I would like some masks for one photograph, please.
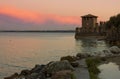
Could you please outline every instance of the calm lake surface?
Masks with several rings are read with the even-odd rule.
[[[6,76],[8,76],[16,72],[19,72],[24,69],[29,69],[34,67],[36,63],[37,64],[46,64],[51,61],[56,61],[60,59],[60,57],[68,55],[75,55],[78,53],[82,53],[87,52],[91,53],[97,51],[102,50],[107,48],[107,46],[104,41],[98,41],[95,39],[91,38],[76,40],[74,38],[74,33],[58,33],[54,32],[56,33],[0,33],[0,79]]]
[[[100,75],[99,73],[99,78],[102,79],[120,79],[120,73],[119,66],[116,64],[111,62],[107,64],[103,64],[99,66],[99,68],[101,71]]]

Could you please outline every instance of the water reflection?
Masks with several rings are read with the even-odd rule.
[[[101,73],[99,75],[100,79],[120,79],[120,75],[119,66],[116,64],[111,62],[107,64],[100,65],[99,68],[101,71]]]
[[[76,40],[76,48],[78,49],[82,49],[78,52],[82,53],[87,52],[88,53],[92,53],[93,52],[102,50],[107,48],[108,47],[104,41],[103,40],[101,41],[96,40],[98,39],[92,38],[82,38],[78,40]]]
[[[82,43],[82,47],[97,47],[97,40],[95,39],[81,39]]]

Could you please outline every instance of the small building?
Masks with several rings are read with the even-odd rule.
[[[98,25],[97,18],[99,17],[91,14],[89,14],[87,15],[81,16],[82,20],[82,27],[81,28],[79,27],[76,28],[76,31],[75,38],[78,38],[82,36],[98,36],[99,34],[99,36],[105,32],[105,28],[104,25],[105,27],[105,22],[100,22]]]
[[[96,27],[97,21],[97,16],[91,15],[93,14],[87,14],[89,15],[81,16],[82,20],[82,27],[91,28]]]

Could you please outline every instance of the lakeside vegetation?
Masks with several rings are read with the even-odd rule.
[[[106,34],[106,38],[109,43],[115,45],[113,44],[120,45],[120,36],[119,38],[120,34],[120,14],[119,14],[115,16],[111,16],[109,20],[109,21],[106,22],[106,27],[107,33]]]
[[[100,70],[96,67],[101,63],[101,59],[96,57],[92,58],[87,58],[86,61],[88,68],[89,74],[91,79],[99,79],[98,76],[98,75],[100,72]]]
[[[119,31],[120,27],[120,14],[119,14],[115,16],[111,16],[108,22],[106,23],[107,27],[105,28],[109,28],[108,29],[112,27],[113,25],[116,29],[117,27]]]

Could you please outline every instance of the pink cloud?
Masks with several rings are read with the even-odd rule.
[[[41,14],[35,13],[35,12],[25,11],[25,10],[20,10],[20,9],[17,9],[12,7],[11,9],[10,7],[2,7],[2,8],[0,8],[0,13],[8,15],[14,17],[24,20],[24,21],[35,21],[35,22],[41,22],[45,20],[43,19]],[[39,15],[41,18],[39,18]],[[40,15],[41,15],[41,16]]]
[[[53,14],[45,14],[29,11],[23,10],[15,8],[11,7],[13,8],[9,7],[5,6],[7,7],[1,7],[0,9],[0,13],[8,15],[14,17],[18,18],[26,22],[28,22],[41,23],[41,24],[46,22],[46,21],[50,20],[63,24],[72,24],[79,25],[80,23],[80,18],[75,16],[61,16]]]

